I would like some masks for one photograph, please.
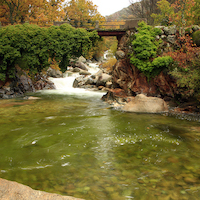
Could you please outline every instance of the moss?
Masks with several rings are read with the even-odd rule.
[[[199,48],[200,44],[200,30],[199,30],[195,32],[194,32],[192,36],[193,40],[193,41]]]

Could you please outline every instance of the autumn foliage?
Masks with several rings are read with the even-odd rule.
[[[184,27],[190,25],[194,23],[195,12],[194,8],[196,4],[196,1],[194,0],[177,0],[170,4],[169,1],[165,0],[161,0],[157,2],[157,3],[158,10],[161,12],[157,13],[154,13],[150,16],[154,18],[154,23],[157,25],[161,24],[162,25],[169,25],[174,24],[178,26],[179,27]]]
[[[189,66],[191,66],[194,60],[197,59],[200,53],[200,47],[198,47],[193,43],[192,38],[188,35],[184,36],[181,36],[177,38],[176,44],[179,48],[179,49],[175,51],[171,51],[165,54],[171,56],[178,66],[178,67],[186,69]]]
[[[97,7],[96,5],[93,5],[93,2],[88,0],[71,0],[66,4],[64,9],[66,13],[65,20],[67,21],[72,25],[76,27],[81,27],[92,28],[96,26],[96,22],[99,21],[105,21],[105,18],[98,12]]]
[[[15,24],[19,23],[23,23],[27,21],[30,23],[32,23],[40,25],[52,25],[53,21],[59,21],[63,19],[65,15],[62,5],[64,0],[49,0],[51,1],[45,0],[0,0],[0,20],[2,23],[2,25]]]

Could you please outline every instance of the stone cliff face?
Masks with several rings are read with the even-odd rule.
[[[123,36],[119,42],[118,46],[118,50],[116,53],[116,57],[118,60],[116,64],[113,68],[112,77],[113,87],[112,89],[122,89],[127,96],[134,96],[138,94],[144,94],[148,96],[156,96],[161,97],[166,99],[170,99],[174,97],[177,93],[177,91],[176,80],[174,79],[169,75],[162,72],[157,76],[153,78],[148,81],[144,74],[140,72],[137,68],[132,65],[129,60],[128,55],[131,51],[131,48],[129,40],[130,38],[134,33],[135,32],[128,31],[126,35]],[[114,92],[113,90],[111,91]]]
[[[148,96],[175,97],[173,96],[176,92],[176,83],[174,79],[168,75],[167,75],[162,72],[157,76],[153,78],[148,81],[144,74],[142,73],[135,67],[131,64],[130,63],[128,58],[123,58],[125,59],[119,59],[118,61],[114,67],[112,75],[113,87],[113,89],[118,88],[120,88],[124,90],[128,97],[129,96],[134,96],[138,94],[144,94]]]

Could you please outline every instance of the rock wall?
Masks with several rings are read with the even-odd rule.
[[[169,75],[165,75],[162,71],[157,77],[153,78],[148,81],[144,74],[142,73],[135,67],[131,64],[128,58],[122,58],[124,59],[119,59],[115,66],[114,67],[112,75],[113,89],[118,88],[120,88],[124,90],[128,97],[129,96],[134,96],[138,94],[144,94],[148,96],[153,96],[170,97],[174,97],[174,94],[177,92],[176,81],[172,79]]]
[[[173,98],[178,95],[180,95],[177,87],[176,80],[171,76],[166,73],[162,72],[157,76],[153,78],[148,81],[146,77],[135,67],[130,63],[129,56],[127,56],[131,54],[132,50],[130,39],[136,32],[136,29],[131,31],[127,31],[126,35],[123,36],[119,42],[118,49],[116,53],[117,63],[113,68],[112,77],[112,96],[114,92],[115,93],[113,89],[122,89],[127,96],[135,96],[142,93],[148,96],[152,96],[161,97],[167,100]],[[156,28],[160,28],[162,30],[160,35],[157,36],[157,39],[162,39],[163,41],[160,47],[161,51],[168,51],[172,48],[177,48],[176,42],[177,38],[177,34],[178,30],[175,26],[168,27],[160,26]],[[200,29],[198,26],[193,26],[190,32],[195,31]],[[106,100],[105,96],[103,100]]]
[[[0,84],[0,98],[5,99],[14,98],[24,96],[25,93],[28,92],[35,92],[36,90],[49,89],[55,89],[54,83],[48,80],[48,76],[43,74],[42,74],[35,76],[34,80],[33,82],[29,76],[28,76],[26,72],[21,69],[18,65],[16,65],[15,70],[15,77],[11,79],[8,79],[4,82],[1,81]]]

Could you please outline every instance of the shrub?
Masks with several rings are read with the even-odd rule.
[[[132,43],[133,50],[133,54],[132,54],[130,59],[131,63],[147,76],[148,80],[151,77],[158,75],[162,70],[170,65],[173,61],[169,56],[165,57],[157,57],[157,55],[158,47],[161,42],[161,40],[156,40],[156,35],[160,34],[161,30],[147,25],[143,22],[142,22],[137,25],[139,25],[138,32],[139,33],[135,34],[135,38]]]
[[[42,28],[36,25],[23,24],[14,26],[12,25],[4,27],[0,29],[0,80],[4,81],[7,77],[14,78],[15,65],[19,65],[23,69],[27,71],[31,74],[35,74],[41,71],[50,65],[49,60],[53,60],[58,63],[60,68],[62,71],[66,70],[69,60],[73,56],[79,57],[79,56],[83,55],[83,56],[87,55],[91,48],[95,45],[99,38],[97,32],[88,32],[83,29],[76,29],[72,27],[68,24],[65,24],[59,27],[53,26],[49,28]]]
[[[179,37],[177,41],[177,46],[181,47],[177,50],[166,53],[166,55],[168,55],[172,57],[174,61],[174,69],[169,73],[172,75],[177,79],[177,84],[183,92],[182,93],[182,97],[189,97],[191,96],[198,97],[200,93],[200,66],[199,62],[200,58],[200,47],[197,47],[193,42],[190,36],[186,35],[188,36],[180,37]]]

